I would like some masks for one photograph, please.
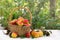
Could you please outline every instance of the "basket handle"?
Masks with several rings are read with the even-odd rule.
[[[9,18],[8,22],[10,22],[12,18],[12,13],[16,10],[20,9],[24,9],[28,11],[30,15],[30,24],[32,24],[32,14],[28,8],[27,7],[23,7],[19,6],[20,7],[17,7],[11,10],[11,13],[9,14]]]

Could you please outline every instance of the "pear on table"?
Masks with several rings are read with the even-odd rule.
[[[16,38],[18,36],[16,32],[12,32],[11,35],[12,38]]]

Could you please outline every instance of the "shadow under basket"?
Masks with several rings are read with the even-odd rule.
[[[11,21],[12,17],[12,13],[16,10],[21,9],[25,9],[28,13],[29,11],[30,16],[30,20],[29,21],[31,25],[32,23],[32,15],[29,9],[24,7],[18,7],[14,8],[11,12],[9,16],[8,25],[8,30],[10,30],[10,32],[16,32],[19,36],[23,35],[28,32],[30,32],[30,29],[32,28],[24,26],[13,25],[9,23]]]

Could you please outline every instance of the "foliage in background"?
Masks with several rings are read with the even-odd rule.
[[[9,14],[11,11],[10,10],[16,7],[20,6],[24,7],[28,7],[32,13],[33,17],[32,18],[32,27],[35,28],[40,28],[42,26],[46,27],[48,30],[48,28],[51,29],[60,29],[60,14],[59,16],[60,11],[60,7],[59,3],[60,5],[60,0],[57,0],[56,3],[56,14],[55,12],[56,16],[55,19],[52,19],[50,13],[49,8],[50,8],[49,4],[50,6],[50,1],[48,0],[1,0],[0,3],[0,16],[2,16],[5,18],[1,20],[3,21],[1,21],[3,26],[7,26],[7,22]],[[17,18],[19,16],[23,14],[24,15],[28,17],[26,18],[30,18],[27,16],[29,14],[25,12],[27,11],[21,11],[23,12],[20,11],[18,12],[14,12],[13,15],[14,13],[13,17],[14,16],[13,18]],[[1,15],[1,14],[2,14],[3,15]]]

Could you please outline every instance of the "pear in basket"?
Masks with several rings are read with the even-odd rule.
[[[23,17],[19,17],[17,21],[17,23],[19,26],[23,26],[24,17],[23,19]]]
[[[24,21],[24,25],[25,24],[29,23],[28,19],[24,19],[23,23]]]
[[[9,24],[16,25],[17,19],[15,19],[9,22],[11,23]]]
[[[19,16],[18,21],[23,22],[24,20],[24,18],[23,17],[20,17]]]
[[[32,25],[31,24],[30,25],[28,19],[24,19],[23,24],[24,22],[24,25],[28,27]]]
[[[17,21],[17,23],[19,26],[23,26],[23,22]]]

